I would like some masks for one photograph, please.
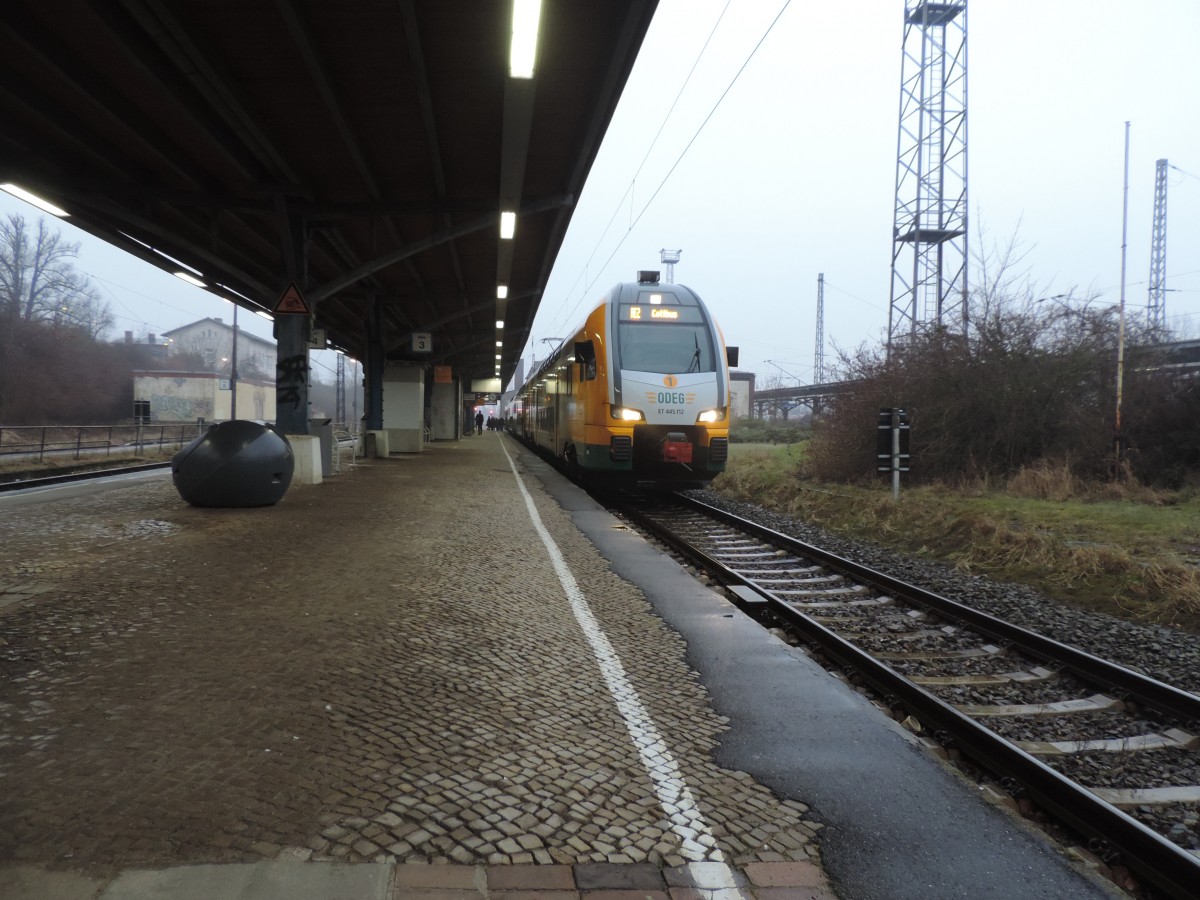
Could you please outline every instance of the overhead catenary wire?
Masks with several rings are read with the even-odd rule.
[[[129,316],[114,315],[114,318],[120,318],[144,326],[148,329],[154,328],[157,334],[163,331],[162,327],[154,325],[136,314],[135,310],[131,307],[109,287],[110,284],[122,290],[142,298],[168,307],[179,312],[191,315],[195,314],[190,310],[170,304],[158,298],[141,293],[128,287],[85,272],[91,280],[95,282],[111,296],[114,301],[133,315]]]
[[[861,297],[847,290],[832,282],[826,277],[824,283],[827,288],[832,288],[837,291],[876,309],[882,310],[886,311],[886,307]]]
[[[597,275],[585,283],[583,290],[579,299],[576,303],[557,325],[564,327],[586,297],[588,292],[595,283],[619,250],[627,237],[645,214],[695,142],[731,90],[773,30],[792,0],[785,0],[782,6],[723,91],[711,108],[670,168],[661,180],[639,213],[632,218],[628,227],[598,270]],[[581,278],[585,278],[588,267],[608,230],[607,226],[582,273],[574,284],[578,284]],[[634,183],[632,180],[630,186],[619,202],[616,210],[613,215],[614,220],[616,215],[633,189]],[[702,56],[713,36],[711,32],[709,37],[701,51],[700,56]],[[697,64],[693,64],[692,70],[683,84],[685,89]],[[724,14],[724,8],[713,30],[714,34]],[[661,133],[666,122],[664,117],[664,121],[655,137],[655,141]],[[676,107],[673,103],[671,110]],[[637,171],[641,172],[641,165]],[[642,166],[646,161],[644,157]],[[666,115],[669,119],[670,112]],[[683,87],[680,92],[682,95]]]
[[[678,104],[680,99],[690,83],[696,69],[708,48],[732,0],[727,0],[715,22],[666,114],[663,118],[625,192],[617,202],[611,215],[578,277],[568,292],[568,296],[586,276],[587,270],[599,249],[604,239],[624,204],[627,197],[631,197],[637,180]],[[582,297],[568,315],[573,315]],[[587,287],[582,294],[586,296]]]
[[[116,303],[134,315],[127,316],[114,314],[114,318],[121,319],[141,325],[156,334],[160,334],[172,329],[148,321],[139,315],[113,291],[112,287],[188,316],[196,316],[196,309],[176,305],[160,298],[146,294],[112,280],[98,276],[84,270],[80,270],[110,295]],[[226,299],[198,288],[210,299],[217,302],[232,302]],[[267,339],[254,334],[253,330],[241,325],[239,332],[263,340]]]
[[[195,315],[193,310],[171,304],[158,298],[137,291],[129,287],[99,276],[94,275],[85,271],[89,278],[93,280],[111,296],[115,302],[131,312],[134,312],[108,285],[115,287],[144,299],[153,301],[174,310],[190,315]],[[114,318],[122,319],[155,329],[155,333],[163,333],[161,326],[156,326],[139,317],[114,315]],[[336,369],[322,362],[316,354],[310,354],[309,361],[311,366],[316,366],[336,376]],[[254,337],[255,335],[241,327],[240,331]]]
[[[1200,273],[1200,269],[1193,269],[1182,272],[1171,272],[1166,274],[1165,279],[1170,279],[1179,278],[1193,274]],[[1140,280],[1127,283],[1129,287],[1140,287],[1149,285],[1148,280]],[[1120,285],[1111,285],[1097,289],[1099,295],[1111,290],[1115,290]],[[1166,290],[1173,292],[1189,293],[1194,291],[1187,289],[1184,290],[1171,288]]]
[[[1200,176],[1196,175],[1168,162],[1168,167],[1189,178],[1192,178],[1200,181]]]
[[[601,270],[605,268],[623,244],[625,239],[647,211],[706,126],[747,67],[790,4],[791,0],[785,0],[784,4],[717,100],[670,168],[661,180],[651,196],[610,254]],[[599,277],[587,285],[588,290]]]

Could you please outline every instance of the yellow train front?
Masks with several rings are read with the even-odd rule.
[[[726,468],[730,413],[729,364],[736,365],[736,348],[726,348],[721,333],[698,295],[684,285],[658,283],[658,272],[640,272],[638,282],[615,285],[589,315],[584,323],[530,378],[519,393],[517,422],[522,438],[558,458],[576,472],[607,483],[678,489],[703,486]]]

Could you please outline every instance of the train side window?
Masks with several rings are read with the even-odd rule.
[[[581,380],[588,381],[597,379],[597,367],[595,349],[592,340],[575,342],[574,347],[576,360],[581,364]]]

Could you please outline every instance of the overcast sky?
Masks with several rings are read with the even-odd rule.
[[[861,0],[853,5],[790,0],[662,0],[574,217],[538,312],[525,359],[572,331],[604,290],[644,268],[660,268],[660,249],[683,250],[674,279],[697,290],[718,318],[728,342],[741,347],[741,369],[790,382],[813,380],[818,273],[824,273],[826,360],[835,350],[885,339],[888,319],[904,0]],[[1131,313],[1145,311],[1156,159],[1168,158],[1167,322],[1200,337],[1200,52],[1200,0],[969,0],[968,141],[972,245],[989,244],[1020,241],[1032,290],[1041,297],[1076,291],[1115,305],[1119,301],[1125,122],[1131,121],[1126,302]],[[116,330],[160,333],[206,316],[232,318],[231,306],[64,224],[67,236],[84,244],[79,268],[91,275],[116,316]],[[271,338],[271,323],[242,311],[238,323],[260,337]],[[0,191],[0,210],[37,218],[37,211]],[[313,359],[324,381],[332,378],[332,353]]]
[[[662,0],[573,220],[533,327],[537,356],[579,324],[597,295],[643,268],[658,268],[661,248],[683,250],[674,279],[697,290],[719,319],[728,342],[741,347],[741,369],[809,383],[814,373],[817,273],[825,273],[825,352],[887,338],[904,3],[900,0],[861,0],[853,4],[743,0],[722,0]],[[1024,268],[1037,295],[1098,294],[1097,304],[1119,302],[1125,121],[1131,121],[1126,308],[1145,313],[1156,159],[1164,158],[1183,171],[1169,170],[1166,315],[1193,317],[1192,335],[1200,334],[1200,58],[1200,1],[1148,0],[1140,5],[1099,0],[970,0],[968,39],[970,241],[976,244],[981,221],[986,245],[1017,238],[1027,251]]]

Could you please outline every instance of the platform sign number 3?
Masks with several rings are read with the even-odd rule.
[[[411,351],[415,353],[428,353],[432,351],[431,333],[413,333],[412,338]]]

